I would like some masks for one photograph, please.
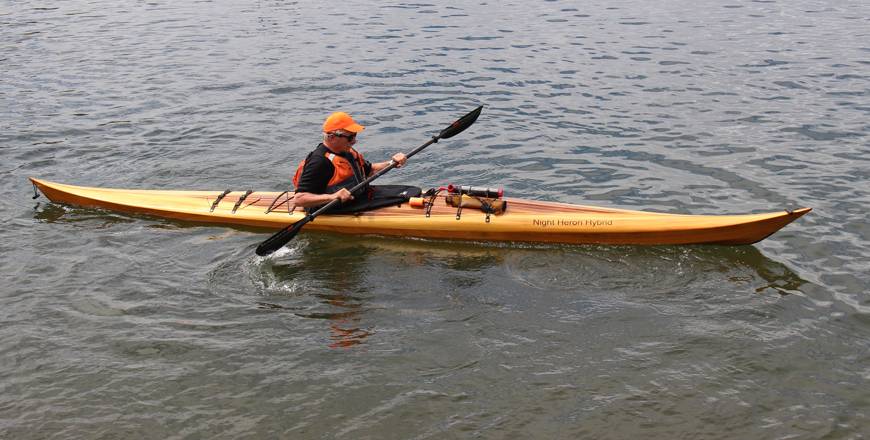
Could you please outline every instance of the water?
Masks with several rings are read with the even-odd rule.
[[[870,140],[870,9],[865,2],[766,1],[341,3],[218,0],[209,2],[7,2],[0,6],[0,183],[4,192],[0,238],[0,437],[5,438],[699,438],[866,438],[869,427],[870,334],[868,193]],[[285,189],[296,164],[318,141],[318,126],[330,111],[347,110],[368,127],[358,147],[372,160],[411,149],[478,104],[487,105],[478,123],[462,135],[432,146],[382,183],[502,185],[511,196],[659,211],[703,214],[757,212],[809,206],[815,211],[754,247],[626,247],[495,245],[304,233],[275,257],[260,259],[252,253],[266,233],[189,224],[32,201],[27,176],[91,186],[179,189]]]

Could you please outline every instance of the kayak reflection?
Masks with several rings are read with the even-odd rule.
[[[501,244],[409,239],[397,239],[373,236],[344,239],[335,234],[336,241],[331,244],[337,253],[352,253],[364,250],[367,257],[378,261],[389,262],[403,268],[417,267],[449,270],[455,273],[477,273],[494,268],[500,268],[513,279],[525,285],[543,290],[574,290],[592,287],[608,290],[629,288],[646,291],[675,291],[702,281],[751,286],[751,292],[786,295],[799,291],[807,282],[785,264],[767,257],[753,245],[737,246],[696,245],[690,246],[618,246],[596,245]]]
[[[714,286],[740,292],[788,294],[799,291],[806,281],[785,265],[767,257],[754,246],[672,246],[650,247],[626,246],[575,246],[543,252],[538,250],[512,253],[506,259],[506,269],[513,279],[532,288],[549,291],[573,291],[614,293],[619,292],[630,296],[703,290]]]
[[[259,275],[272,280],[263,284],[293,287],[285,291],[267,288],[269,307],[279,304],[300,318],[325,321],[327,333],[324,337],[331,348],[349,348],[376,341],[379,331],[385,335],[402,334],[393,330],[393,326],[414,326],[413,319],[453,319],[458,317],[485,315],[496,309],[523,309],[534,306],[534,299],[546,295],[562,305],[577,301],[591,301],[590,314],[598,307],[632,303],[665,306],[660,310],[681,312],[683,306],[697,300],[717,304],[731,297],[737,305],[745,303],[746,295],[783,296],[800,292],[808,282],[784,264],[767,257],[755,246],[626,246],[510,245],[389,238],[374,236],[352,237],[324,232],[305,235],[287,255],[269,260]]]

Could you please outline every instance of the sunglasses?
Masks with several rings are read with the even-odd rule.
[[[331,133],[332,135],[333,136],[346,139],[349,142],[355,141],[356,133],[345,134],[335,133]]]

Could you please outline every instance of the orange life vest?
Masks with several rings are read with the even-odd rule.
[[[362,155],[352,148],[350,152],[356,163],[358,176],[354,171],[354,165],[349,160],[326,149],[325,156],[333,165],[334,169],[334,173],[327,185],[326,193],[333,193],[341,188],[345,188],[349,189],[364,180],[365,161]],[[294,186],[298,187],[298,183],[306,162],[306,160],[302,160],[298,166],[293,179]]]

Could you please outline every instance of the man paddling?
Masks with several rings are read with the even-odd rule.
[[[343,112],[334,112],[323,123],[323,140],[299,165],[294,176],[293,181],[296,191],[294,202],[296,206],[311,209],[325,204],[333,200],[340,200],[340,205],[329,212],[356,212],[400,203],[420,194],[420,188],[391,185],[364,187],[352,195],[349,189],[362,182],[367,177],[389,166],[391,161],[372,163],[364,159],[362,155],[353,148],[356,143],[356,137],[365,127],[355,122],[351,116]],[[404,153],[397,153],[391,157],[397,168],[403,166],[407,159]]]
[[[308,208],[308,214],[302,219],[285,227],[257,246],[256,254],[262,256],[268,255],[281,248],[294,238],[303,227],[320,215],[331,209],[335,205],[340,203],[341,197],[333,199],[321,208],[315,210]],[[437,142],[441,139],[448,139],[464,131],[476,121],[483,109],[482,105],[452,123],[438,134],[422,145],[414,149],[399,159],[408,159],[432,144]],[[352,188],[355,192],[357,187],[363,187],[398,165],[398,162],[390,161],[387,166],[374,173]],[[406,201],[411,197],[417,197],[421,192],[419,188],[405,187],[410,189],[398,193],[400,202]],[[297,174],[301,174],[304,169],[304,165],[300,165],[301,171],[297,169]],[[323,132],[327,132],[326,122]],[[351,119],[352,125],[358,125]],[[370,206],[368,209],[375,209]]]

